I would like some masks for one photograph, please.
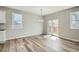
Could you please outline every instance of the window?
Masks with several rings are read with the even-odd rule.
[[[71,13],[70,17],[71,15],[70,19],[71,17],[70,21],[71,29],[79,29],[79,11]]]
[[[13,13],[12,14],[12,28],[15,29],[21,29],[22,27],[22,15],[21,14]]]

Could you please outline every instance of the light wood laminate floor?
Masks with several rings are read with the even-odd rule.
[[[78,52],[79,50],[79,42],[75,42],[64,39],[61,39],[57,37],[48,35],[37,35],[39,36],[34,36],[22,38],[14,39],[6,41],[3,45],[0,45],[0,50],[3,52]]]

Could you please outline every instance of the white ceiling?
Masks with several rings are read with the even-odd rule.
[[[74,7],[72,6],[9,6],[7,7],[12,8],[24,11],[32,13],[37,15],[41,15],[41,13],[40,9],[42,9],[42,14],[43,16],[46,15],[56,12],[66,9]]]

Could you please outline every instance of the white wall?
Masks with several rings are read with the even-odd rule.
[[[79,29],[71,29],[70,26],[70,13],[75,11],[79,11],[79,7],[75,7],[67,10],[62,11],[49,15],[45,16],[44,19],[45,19],[44,26],[45,27],[43,31],[44,31],[45,35],[47,32],[47,22],[48,20],[52,20],[56,18],[60,19],[59,20],[59,36],[63,38],[75,41],[79,41]]]
[[[7,40],[12,39],[23,37],[37,35],[39,35],[43,33],[43,22],[39,22],[38,20],[42,20],[42,17],[36,15],[26,12],[21,11],[8,8],[2,7],[0,7],[0,8],[5,10],[6,12],[6,24],[7,28],[6,29],[6,34]],[[11,17],[12,13],[11,15],[12,12],[21,13],[23,16],[23,28],[21,29],[12,29],[12,15]]]

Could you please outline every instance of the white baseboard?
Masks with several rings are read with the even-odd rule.
[[[41,35],[39,34],[35,34],[31,35],[26,35],[15,37],[7,38],[7,40],[15,39],[20,38],[32,36]]]
[[[79,42],[79,40],[74,39],[66,37],[60,36],[58,37],[62,38],[73,41],[78,42]]]
[[[1,44],[5,43],[5,41],[0,41],[0,45]]]

